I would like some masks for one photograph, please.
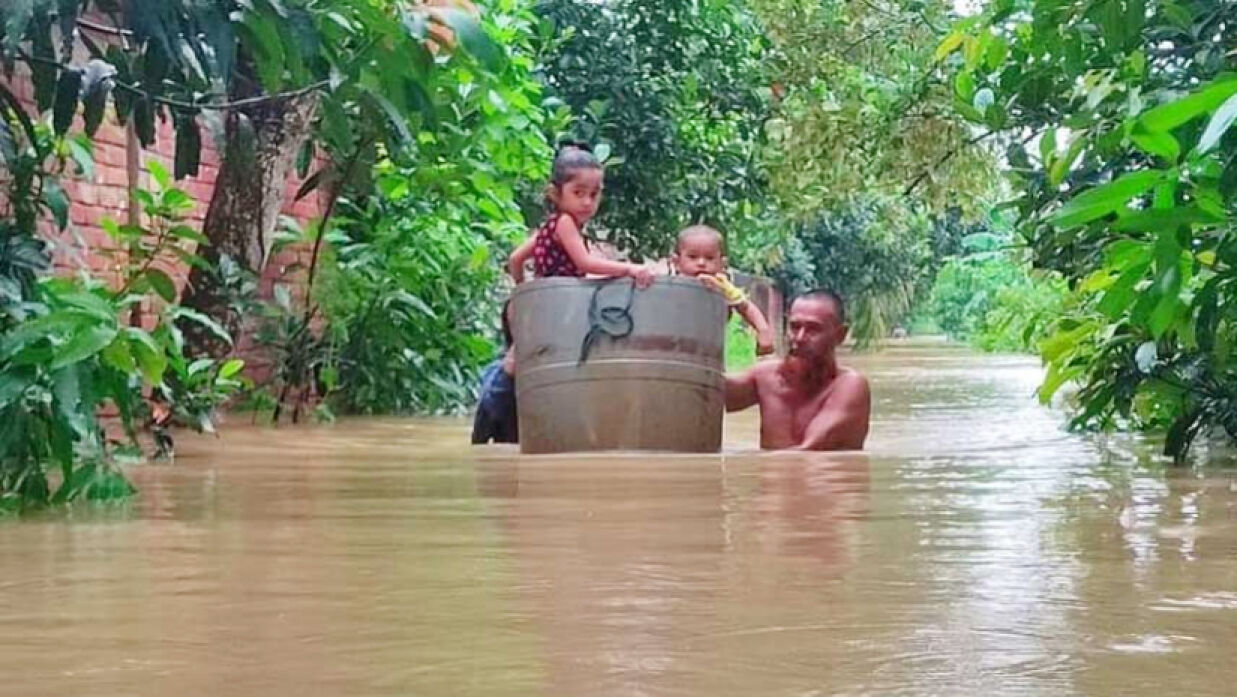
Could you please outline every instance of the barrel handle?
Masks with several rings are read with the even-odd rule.
[[[634,330],[634,319],[631,314],[635,291],[635,279],[632,277],[625,303],[621,305],[609,305],[599,308],[599,297],[603,289],[620,281],[616,280],[597,285],[592,294],[588,315],[591,326],[583,339],[577,367],[582,366],[586,361],[594,344],[603,332],[615,339],[627,338]]]

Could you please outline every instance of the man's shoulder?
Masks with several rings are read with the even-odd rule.
[[[856,369],[845,367],[839,367],[839,371],[834,380],[830,392],[837,397],[847,396],[851,398],[868,399],[870,394],[870,388],[867,378]]]
[[[749,374],[759,382],[777,375],[778,371],[781,366],[784,359],[780,358],[773,359],[772,358],[759,361],[749,369]]]

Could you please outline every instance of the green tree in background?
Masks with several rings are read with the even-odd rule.
[[[940,47],[954,66],[958,106],[979,125],[1003,137],[1018,197],[1019,231],[1030,248],[1035,266],[1062,272],[1075,294],[1069,310],[1055,322],[1055,333],[1039,345],[1050,370],[1040,396],[1047,401],[1066,381],[1081,382],[1075,425],[1087,427],[1131,426],[1166,430],[1165,453],[1181,460],[1197,436],[1218,428],[1237,438],[1237,377],[1230,358],[1237,333],[1237,250],[1230,217],[1237,197],[1237,136],[1230,127],[1237,118],[1237,79],[1227,72],[1237,43],[1237,7],[1230,3],[1184,0],[1103,0],[1087,3],[998,0],[980,16],[963,20]]]
[[[1011,248],[1011,229],[997,228],[973,232],[962,240],[961,253],[946,260],[939,269],[923,309],[947,335],[989,351],[1033,351],[1043,337],[1045,327],[1061,313],[1065,287],[1056,275],[1035,273],[1030,267],[1023,249]]]
[[[783,210],[804,221],[822,210],[841,211],[857,200],[889,196],[882,212],[892,216],[923,203],[937,212],[961,205],[971,214],[980,197],[991,192],[995,161],[953,107],[953,89],[940,77],[936,49],[948,26],[949,2],[906,0],[750,0],[771,42],[770,79],[778,97],[774,117],[767,123],[770,145],[766,152],[773,189]]]
[[[606,145],[613,155],[606,177],[606,200],[595,224],[597,231],[640,258],[668,253],[674,233],[691,222],[708,222],[735,238],[743,236],[767,191],[758,156],[771,95],[764,73],[766,43],[759,27],[741,3],[716,0],[619,0],[602,4],[572,0],[545,0],[536,7],[547,32],[560,35],[561,41],[542,58],[541,72],[550,96],[566,105],[577,119],[571,132],[577,138]]]

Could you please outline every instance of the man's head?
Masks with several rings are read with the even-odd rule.
[[[713,275],[723,272],[726,266],[726,258],[724,252],[724,239],[719,231],[704,225],[693,225],[684,229],[679,233],[672,261],[678,272],[684,275],[697,276],[704,274]]]
[[[846,323],[844,302],[838,294],[828,290],[818,289],[799,295],[792,301],[787,318],[789,351],[788,363],[800,363],[804,367],[818,367],[823,363],[831,360],[837,347],[845,340],[849,329]]]

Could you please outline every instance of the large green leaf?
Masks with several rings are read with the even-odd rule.
[[[1130,136],[1131,140],[1140,148],[1150,154],[1159,156],[1175,163],[1180,156],[1181,149],[1177,140],[1169,132],[1146,130],[1141,124],[1136,126]]]
[[[228,333],[220,324],[210,317],[202,313],[183,306],[170,308],[170,314],[177,319],[185,319],[193,322],[203,327],[220,339],[231,345],[232,339]]]
[[[197,176],[200,162],[201,142],[199,127],[193,114],[183,114],[176,119],[176,136],[174,158],[174,177],[178,180],[188,177]]]
[[[150,268],[145,271],[144,276],[147,279],[151,286],[162,299],[168,302],[173,302],[176,300],[177,292],[175,284],[165,271],[154,268]]]
[[[1143,279],[1151,263],[1149,258],[1135,263],[1124,270],[1104,294],[1097,305],[1097,310],[1111,319],[1116,319],[1127,311],[1137,297],[1135,290],[1136,285]]]
[[[1049,220],[1060,228],[1066,229],[1079,226],[1103,217],[1124,207],[1132,198],[1148,191],[1167,178],[1167,172],[1152,170],[1145,170],[1127,174],[1099,187],[1086,191],[1072,199],[1050,216]]]
[[[1170,131],[1194,119],[1209,113],[1217,108],[1237,92],[1237,78],[1227,78],[1209,84],[1183,98],[1160,105],[1146,112],[1140,117],[1139,122],[1142,126],[1151,131]]]
[[[1237,118],[1237,93],[1224,102],[1216,111],[1199,140],[1197,147],[1199,153],[1206,153],[1215,147]]]
[[[137,328],[129,327],[124,330],[131,351],[143,376],[149,384],[156,385],[160,383],[167,366],[167,359],[163,350],[146,331]]]
[[[61,72],[57,87],[54,105],[53,122],[55,132],[59,135],[65,134],[71,125],[78,106],[82,79],[82,74],[74,70],[65,70]]]
[[[78,327],[65,344],[58,348],[50,365],[51,370],[71,365],[91,357],[98,353],[111,343],[117,334],[117,326],[104,324],[88,324]]]

